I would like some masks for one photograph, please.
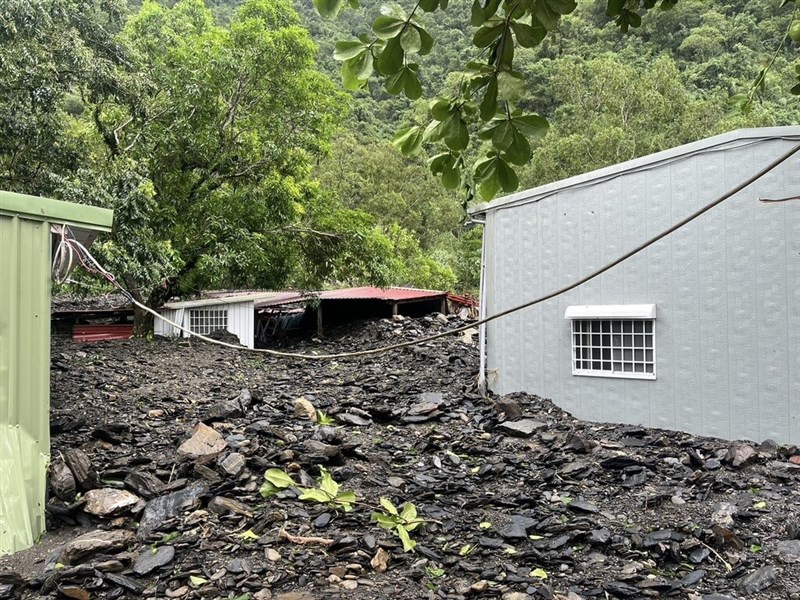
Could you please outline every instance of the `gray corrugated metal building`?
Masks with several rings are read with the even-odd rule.
[[[583,286],[546,302],[489,323],[482,332],[486,381],[497,394],[525,391],[545,397],[582,419],[645,425],[725,438],[800,443],[800,200],[766,203],[758,200],[800,196],[800,152],[761,179],[686,226]],[[481,311],[493,314],[564,286],[608,263],[744,181],[800,142],[800,126],[736,131],[505,197],[472,210],[474,217],[485,221]]]

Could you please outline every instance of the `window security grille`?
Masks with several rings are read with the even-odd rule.
[[[227,330],[228,322],[228,313],[227,309],[192,309],[190,312],[190,330],[195,333],[206,335],[216,330],[221,329]]]
[[[655,324],[653,320],[584,320],[574,319],[572,323],[572,344],[573,352],[572,371],[574,375],[651,379],[656,379],[655,364]]]

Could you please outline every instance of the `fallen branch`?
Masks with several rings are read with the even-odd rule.
[[[331,545],[335,542],[333,539],[311,536],[313,537],[299,536],[293,535],[285,531],[285,529],[281,528],[278,534],[278,539],[284,539],[292,543],[300,545],[317,544],[327,546]]]

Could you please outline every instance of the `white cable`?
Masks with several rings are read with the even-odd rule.
[[[277,357],[317,360],[327,360],[370,355],[424,343],[471,329],[543,302],[572,290],[595,278],[693,221],[756,181],[800,151],[800,145],[797,145],[751,176],[725,193],[641,244],[601,267],[569,284],[521,304],[480,319],[476,322],[415,340],[411,340],[377,348],[347,353],[311,355],[243,347],[212,339],[191,331],[164,317],[155,311],[134,299],[116,280],[113,275],[102,267],[82,244],[73,239],[67,240],[71,244],[75,244],[97,268],[101,274],[130,299],[133,304],[191,336],[199,338],[207,342],[243,351],[273,355]]]

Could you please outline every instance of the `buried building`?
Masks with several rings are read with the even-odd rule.
[[[581,419],[644,425],[726,438],[800,443],[800,151],[707,213],[582,286],[484,326],[481,346],[485,351],[485,381],[498,393],[525,391],[549,398]],[[474,219],[485,222],[481,305],[489,316],[563,287],[608,264],[730,190],[800,144],[800,126],[736,131],[511,195],[472,210]]]

